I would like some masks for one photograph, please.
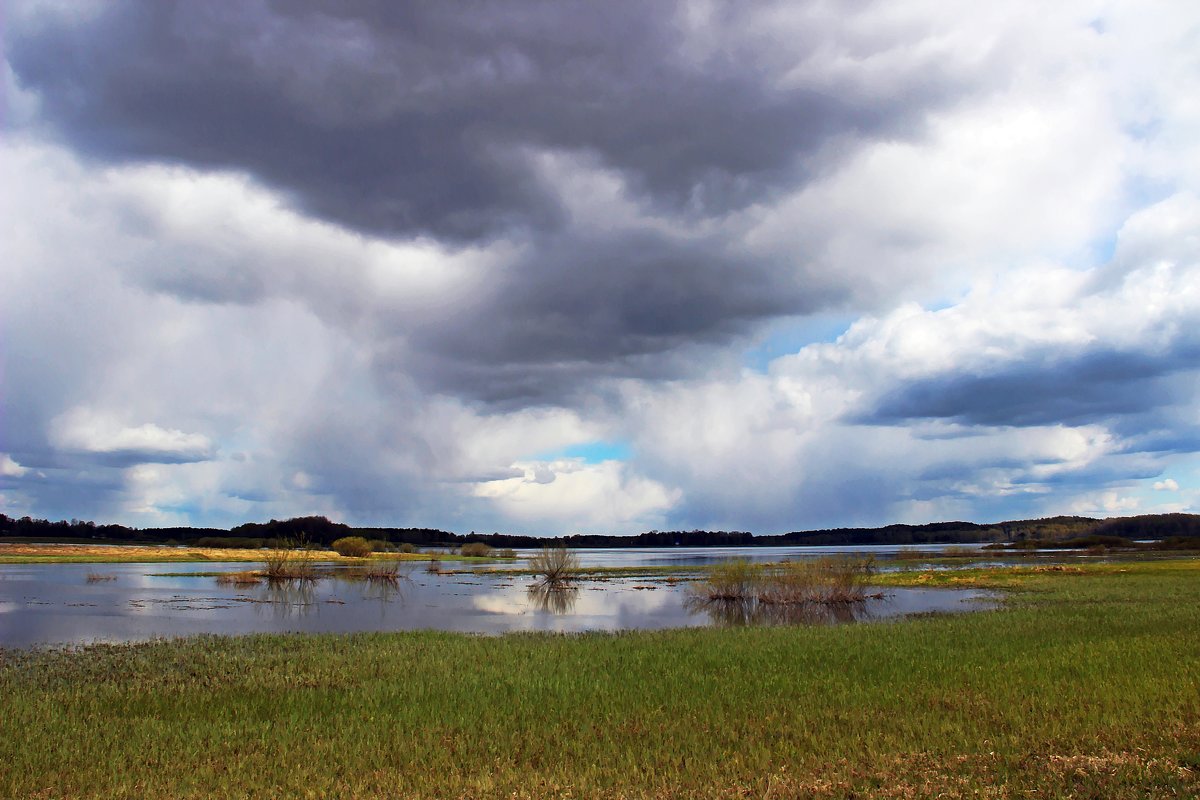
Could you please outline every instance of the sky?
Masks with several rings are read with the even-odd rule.
[[[405,3],[335,0],[217,3],[0,0],[4,60],[0,188],[0,513],[138,525],[216,526],[319,513],[350,524],[556,534],[706,528],[770,533],[824,527],[1200,510],[1200,4],[1183,0],[1023,2],[541,2]]]

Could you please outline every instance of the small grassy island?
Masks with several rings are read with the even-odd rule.
[[[713,628],[616,634],[475,636],[431,632],[353,635],[212,637],[66,650],[0,651],[0,796],[17,798],[414,797],[1193,797],[1200,793],[1200,559],[1167,559],[882,573],[874,584],[974,586],[1004,591],[996,611],[850,626]]]

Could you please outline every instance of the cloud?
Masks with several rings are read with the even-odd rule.
[[[550,525],[565,531],[586,533],[617,529],[647,529],[658,527],[667,512],[680,498],[680,492],[671,490],[659,483],[631,473],[628,467],[614,460],[588,465],[577,459],[561,459],[548,462],[520,462],[516,464],[522,475],[478,484],[475,488],[476,495],[491,500],[502,513],[517,522],[542,526]]]
[[[581,384],[613,377],[670,378],[693,372],[766,319],[814,312],[857,295],[906,284],[912,272],[881,283],[817,258],[820,240],[791,252],[749,244],[773,205],[820,177],[827,186],[841,163],[876,140],[918,143],[926,134],[926,117],[976,88],[992,89],[996,64],[944,36],[944,21],[919,14],[898,16],[879,3],[831,15],[819,5],[707,8],[682,4],[585,11],[576,6],[484,4],[467,13],[438,5],[402,10],[315,3],[207,9],[185,4],[127,2],[82,13],[34,5],[15,9],[6,32],[6,55],[19,89],[39,110],[22,131],[58,141],[86,160],[110,165],[90,207],[116,208],[120,224],[139,245],[129,256],[128,274],[147,288],[199,303],[258,303],[281,295],[300,299],[325,318],[372,329],[378,371],[421,381],[427,389],[512,408],[530,404],[575,404]]]
[[[874,134],[901,136],[919,125],[923,110],[949,98],[965,75],[938,61],[935,32],[912,26],[899,41],[870,34],[888,20],[871,4],[835,16],[804,8],[784,39],[764,26],[784,20],[784,9],[727,8],[706,14],[684,6],[632,3],[601,9],[535,4],[482,3],[468,12],[438,5],[399,9],[314,2],[281,6],[255,2],[217,9],[187,3],[125,2],[85,16],[39,8],[12,16],[8,57],[21,84],[40,96],[42,118],[78,149],[106,159],[153,159],[248,172],[295,198],[305,211],[369,232],[472,238],[518,226],[540,227],[559,223],[558,208],[526,163],[528,151],[588,152],[623,175],[634,191],[676,211],[708,215],[751,204],[794,175],[830,141]],[[826,50],[832,40],[840,46],[836,67]]]
[[[4,442],[4,508],[145,524],[218,524],[318,512],[353,522],[546,532],[698,525],[761,530],[885,522],[1162,508],[1150,486],[1191,468],[1200,438],[1195,416],[1200,208],[1200,118],[1187,90],[1197,79],[1191,36],[1200,11],[1084,1],[957,10],[937,3],[635,4],[614,9],[513,4],[379,8],[338,4],[15,3],[6,20],[4,78],[11,130],[0,148],[1,197]],[[590,442],[622,442],[620,457],[594,464],[554,456]]]
[[[3,454],[0,458],[0,477],[7,477],[18,478],[26,475],[29,471],[27,468],[22,466],[13,460],[11,456],[7,454]]]
[[[101,456],[113,462],[133,464],[146,462],[177,463],[207,460],[213,456],[212,444],[206,436],[173,429],[165,429],[151,422],[133,426],[123,426],[117,420],[97,414],[89,408],[81,407],[71,410],[51,422],[51,437],[54,444],[64,450]]]
[[[1156,481],[1153,485],[1153,489],[1157,491],[1162,491],[1177,492],[1180,488],[1178,483],[1174,479],[1168,478],[1164,480]]]
[[[1109,266],[1088,270],[1026,268],[974,289],[957,303],[934,311],[907,304],[884,316],[861,318],[834,342],[813,344],[772,362],[768,372],[657,387],[626,383],[636,450],[649,473],[671,485],[688,487],[679,520],[726,527],[748,519],[770,529],[884,520],[1004,514],[1070,508],[1121,514],[1138,508],[1132,487],[1153,475],[1198,432],[1193,406],[1200,370],[1193,331],[1200,314],[1200,263],[1194,238],[1176,235],[1200,221],[1200,201],[1183,193],[1138,213],[1120,235],[1114,259],[1123,272],[1115,279]],[[1153,258],[1133,257],[1147,252],[1145,231],[1155,231]]]

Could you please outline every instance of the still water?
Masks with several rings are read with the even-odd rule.
[[[988,605],[985,592],[936,589],[888,589],[886,596],[847,606],[782,609],[741,605],[696,604],[684,584],[644,578],[588,579],[569,592],[530,593],[535,580],[527,576],[428,574],[419,563],[396,583],[368,583],[335,576],[314,582],[223,586],[212,576],[191,573],[236,572],[255,567],[252,563],[204,563],[170,564],[66,564],[0,565],[0,647],[123,642],[208,633],[393,631],[427,629],[493,634],[520,631],[576,631],[674,628],[705,625],[863,622],[917,613],[969,611]]]
[[[950,547],[960,550],[977,550],[985,545],[981,543],[961,545],[930,544],[926,545],[845,545],[839,546],[727,547],[631,548],[611,548],[581,549],[575,551],[583,567],[612,566],[616,567],[653,566],[701,566],[736,559],[767,563],[834,556],[890,558],[902,551],[910,553],[926,553],[933,557]],[[521,549],[517,554],[524,556],[532,555],[535,551]]]

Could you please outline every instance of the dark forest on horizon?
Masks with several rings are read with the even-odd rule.
[[[95,542],[257,547],[286,542],[326,546],[341,537],[354,535],[395,545],[408,544],[420,547],[456,547],[476,541],[497,548],[535,548],[549,545],[575,548],[642,547],[794,546],[799,545],[893,545],[1052,542],[1067,542],[1099,537],[1132,540],[1200,537],[1200,515],[1176,513],[1102,519],[1065,516],[984,524],[958,521],[929,523],[920,525],[894,524],[881,527],[824,529],[762,535],[739,531],[650,531],[635,535],[578,534],[555,537],[500,533],[458,533],[428,528],[355,527],[317,516],[243,524],[230,529],[180,527],[138,528],[76,520],[55,522],[27,517],[16,519],[0,513],[0,539],[59,541],[91,540]]]

